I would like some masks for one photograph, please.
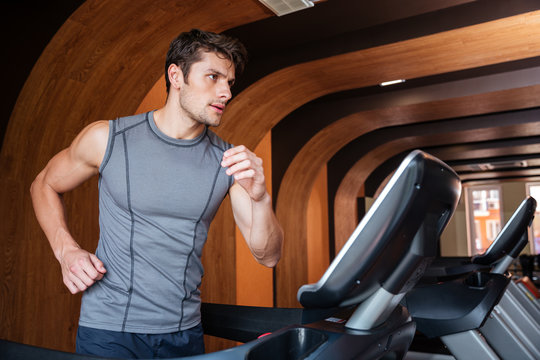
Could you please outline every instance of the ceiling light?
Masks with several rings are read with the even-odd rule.
[[[524,160],[520,160],[518,161],[498,161],[487,163],[474,163],[465,165],[465,170],[480,171],[488,171],[504,169],[521,168],[528,168],[528,163]]]
[[[403,79],[397,79],[399,80],[395,80],[383,82],[378,85],[382,86],[385,86],[392,85],[405,82],[407,80]]]
[[[267,7],[277,15],[280,16],[285,15],[290,13],[308,8],[314,6],[314,2],[309,0],[258,0]]]

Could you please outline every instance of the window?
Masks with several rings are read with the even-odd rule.
[[[488,248],[501,230],[502,216],[500,209],[502,208],[501,199],[501,187],[497,185],[491,186],[472,186],[467,188],[466,195],[466,205],[469,255],[471,256],[482,253]]]
[[[501,229],[500,220],[495,220],[489,219],[487,220],[486,221],[486,237],[487,239],[490,243],[494,241]]]
[[[531,196],[537,200],[537,205],[533,222],[531,226],[529,238],[530,248],[530,253],[534,255],[536,254],[540,254],[540,183],[527,183],[527,195]]]

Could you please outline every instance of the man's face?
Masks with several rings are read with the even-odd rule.
[[[203,52],[200,61],[192,64],[188,77],[187,82],[182,84],[179,95],[180,110],[182,114],[194,121],[205,125],[218,126],[225,108],[226,103],[231,99],[231,95],[230,87],[234,81],[235,74],[235,70],[232,62],[215,53],[209,52]]]

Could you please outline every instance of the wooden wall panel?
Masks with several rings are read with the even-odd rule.
[[[307,252],[306,254],[308,273],[307,283],[316,283],[322,276],[329,265],[329,231],[327,175],[327,169],[324,165],[317,176],[308,201],[307,212],[306,234],[307,242]]]

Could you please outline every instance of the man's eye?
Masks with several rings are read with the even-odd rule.
[[[209,75],[209,78],[212,80],[216,80],[218,79],[218,75],[214,74],[210,74],[212,75]]]

